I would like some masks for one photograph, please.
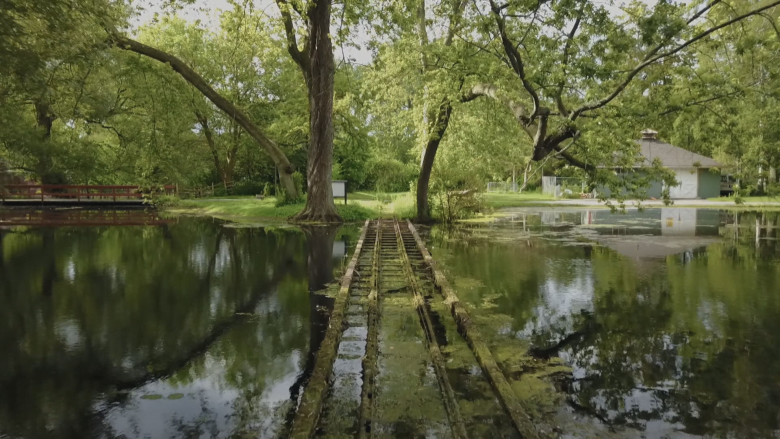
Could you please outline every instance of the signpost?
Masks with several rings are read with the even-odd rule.
[[[347,181],[343,180],[332,180],[332,188],[333,198],[343,198],[345,203],[343,204],[347,204]]]

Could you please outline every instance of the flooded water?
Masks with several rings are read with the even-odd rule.
[[[780,437],[780,248],[777,241],[780,216],[777,212],[734,213],[725,211],[668,208],[613,214],[605,210],[588,211],[531,209],[514,211],[511,216],[494,223],[425,230],[430,250],[446,271],[461,300],[468,303],[472,316],[492,339],[492,349],[505,370],[519,366],[520,373],[534,377],[541,363],[557,358],[569,371],[546,374],[561,395],[519,379],[517,389],[526,392],[526,407],[537,420],[548,417],[561,437],[724,437],[739,438]],[[534,360],[520,358],[525,350]]]
[[[345,255],[353,248],[357,227],[298,229],[224,227],[217,221],[189,218],[168,220],[143,212],[129,214],[83,213],[41,213],[18,211],[4,214],[0,229],[0,438],[168,438],[277,437],[284,428],[326,326],[332,299],[314,293],[340,273]]]
[[[286,432],[328,322],[333,298],[315,293],[340,276],[357,240],[358,226],[298,228],[246,227],[198,218],[166,218],[151,212],[76,211],[1,211],[0,222],[0,438],[168,438],[281,437]],[[568,438],[687,438],[696,437],[767,438],[780,436],[780,253],[777,237],[780,212],[734,212],[669,208],[613,214],[605,210],[518,210],[494,223],[420,229],[431,251],[445,271],[528,414],[546,436]],[[378,419],[404,419],[424,434],[377,428],[382,437],[448,437],[432,424],[436,398],[422,395],[432,372],[420,353],[424,346],[410,298],[388,294],[380,334],[380,362]],[[432,296],[428,300],[460,407],[472,437],[505,437],[499,406],[440,299]],[[326,405],[325,418],[353,425],[343,405]]]

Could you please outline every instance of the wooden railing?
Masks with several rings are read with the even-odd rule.
[[[0,196],[4,202],[7,199],[38,199],[42,201],[49,199],[74,199],[78,201],[85,199],[111,199],[115,201],[119,199],[141,199],[144,195],[140,187],[136,185],[37,185],[13,184],[0,186]],[[176,186],[172,185],[163,186],[163,194],[176,194]]]
[[[156,225],[174,223],[175,219],[162,217],[156,210],[138,209],[111,210],[97,208],[93,210],[71,209],[62,209],[50,210],[46,209],[34,210],[0,209],[0,228],[7,226],[103,226],[112,225],[123,226],[146,225]]]
[[[178,194],[182,199],[187,198],[199,198],[231,195],[233,192],[234,182],[228,182],[226,183],[218,183],[200,187],[186,188],[179,188]]]

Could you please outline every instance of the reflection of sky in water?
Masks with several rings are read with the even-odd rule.
[[[228,375],[227,364],[231,359],[222,356],[231,354],[232,350],[218,342],[202,358],[203,368],[182,368],[187,375],[187,385],[178,385],[176,377],[147,384],[131,392],[126,403],[110,408],[104,422],[111,433],[129,438],[196,437],[222,438],[231,437],[239,427],[251,431],[254,437],[269,438],[277,437],[278,430],[289,406],[290,389],[302,371],[303,353],[296,349],[288,352],[282,352],[272,359],[270,364],[257,364],[254,370],[241,370],[238,374],[239,382],[247,385],[243,388],[236,388]],[[278,292],[274,291],[268,298],[260,301],[254,311],[256,316],[243,324],[256,326],[253,343],[270,343],[258,320],[282,310],[279,303]],[[300,322],[290,321],[291,329],[305,330]],[[259,389],[253,389],[258,382],[265,386]],[[275,371],[281,371],[281,376],[271,375]],[[259,380],[251,374],[262,376]]]
[[[578,333],[558,354],[572,369],[572,382],[567,388],[570,405],[561,410],[570,414],[560,418],[561,425],[576,419],[564,429],[563,437],[602,438],[780,437],[778,368],[780,361],[778,315],[780,311],[780,249],[777,244],[780,216],[773,213],[741,213],[675,208],[630,210],[625,215],[599,210],[529,208],[512,210],[511,216],[491,224],[462,227],[459,234],[431,233],[432,243],[440,248],[434,252],[454,279],[458,294],[486,319],[494,312],[513,320],[515,331],[507,332],[508,323],[497,328],[500,335],[512,335],[531,342],[534,347],[545,348]],[[594,421],[605,428],[583,427],[580,416]]]
[[[585,260],[580,263],[566,263],[567,267],[573,271],[573,279],[567,283],[551,278],[546,279],[539,289],[542,299],[537,307],[533,311],[534,318],[530,319],[523,329],[516,336],[524,338],[530,338],[534,335],[553,330],[558,331],[574,331],[571,316],[585,312],[592,312],[594,295],[592,273],[590,266]],[[547,265],[564,263],[564,261],[548,260]],[[553,267],[548,267],[549,271]]]

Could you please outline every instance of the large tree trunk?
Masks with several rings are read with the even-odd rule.
[[[200,124],[208,145],[211,152],[217,174],[224,183],[226,183],[225,177],[225,173],[221,164],[217,147],[213,137],[213,134],[208,123],[208,119],[202,114],[196,111],[195,114],[199,124]]]
[[[429,203],[429,186],[430,178],[436,154],[440,143],[445,133],[449,123],[452,109],[449,99],[445,98],[440,106],[436,116],[435,126],[431,127],[423,158],[417,186],[417,222],[431,222],[431,215]]]
[[[43,101],[39,101],[34,103],[36,118],[36,124],[42,132],[42,137],[41,141],[47,144],[51,141],[53,123],[57,116],[52,112],[49,104]],[[39,150],[35,170],[42,184],[59,184],[63,183],[60,178],[56,174],[52,172],[52,167],[51,150]]]
[[[333,147],[334,129],[333,125],[334,63],[332,45],[330,37],[330,16],[331,0],[320,0],[308,11],[309,23],[309,59],[311,64],[309,88],[310,134],[307,175],[308,187],[307,201],[304,210],[294,217],[295,221],[318,222],[342,222],[341,218],[337,212],[333,200],[331,183],[332,179]]]
[[[44,261],[44,270],[42,278],[42,295],[48,297],[52,296],[54,284],[57,276],[55,251],[54,244],[55,240],[54,235],[54,230],[48,228],[44,229],[42,242],[43,246]]]
[[[216,106],[243,128],[253,139],[263,147],[272,159],[277,167],[282,188],[289,198],[297,198],[299,195],[292,176],[294,172],[293,167],[282,150],[271,140],[236,106],[214,90],[204,79],[177,57],[155,48],[143,44],[115,33],[110,36],[113,43],[121,49],[135,52],[169,65]],[[331,66],[332,64],[332,51],[331,53]]]
[[[306,237],[308,286],[310,302],[310,327],[309,350],[302,372],[290,389],[291,399],[297,401],[301,391],[305,386],[313,372],[316,361],[316,357],[326,333],[335,299],[319,292],[334,280],[334,274],[333,245],[340,225],[329,225],[325,226],[303,226],[302,230]]]
[[[422,151],[420,175],[418,179],[417,190],[417,222],[431,222],[431,216],[428,193],[431,173],[438,147],[447,129],[452,109],[451,103],[448,98],[444,98],[432,123],[436,125],[429,126],[429,117],[427,103],[428,92],[426,88],[425,96],[426,100],[423,117],[423,121],[426,131],[423,135],[425,140]],[[425,0],[419,0],[416,17],[418,36],[421,48],[421,66],[423,73],[427,72],[430,68],[425,52],[429,43],[427,32],[426,7]],[[457,0],[452,3],[453,9],[450,13],[448,31],[444,41],[445,48],[451,46],[466,2],[462,0]]]

